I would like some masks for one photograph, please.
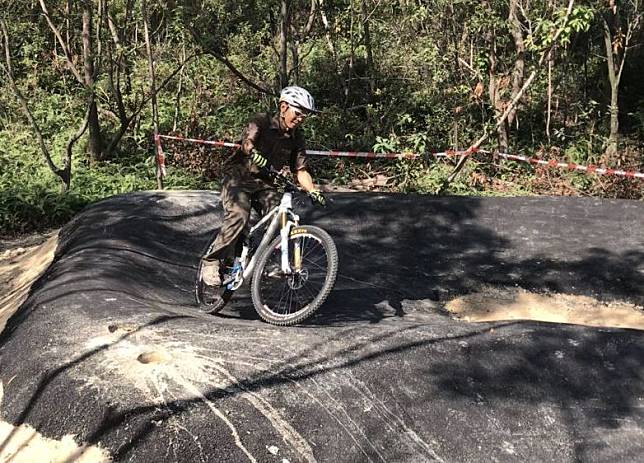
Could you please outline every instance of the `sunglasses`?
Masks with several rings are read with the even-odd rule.
[[[290,106],[296,118],[305,119],[307,116],[307,114],[293,106]]]

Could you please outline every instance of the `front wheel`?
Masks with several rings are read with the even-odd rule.
[[[271,324],[285,326],[297,324],[314,314],[327,298],[335,283],[338,267],[338,256],[336,247],[331,237],[322,229],[311,226],[297,226],[292,229],[288,240],[290,265],[292,269],[291,274],[285,274],[281,267],[281,240],[278,236],[260,255],[253,275],[251,293],[254,306],[261,319]],[[295,251],[299,245],[299,254]]]

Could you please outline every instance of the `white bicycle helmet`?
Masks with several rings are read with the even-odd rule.
[[[314,99],[308,91],[301,87],[295,86],[288,86],[281,90],[279,102],[283,101],[293,106],[312,112],[320,112],[315,107]]]

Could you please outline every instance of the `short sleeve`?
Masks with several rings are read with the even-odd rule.
[[[292,154],[292,158],[291,167],[293,171],[297,171],[306,169],[306,148],[304,138],[300,130],[297,130],[294,137],[294,146]]]
[[[256,146],[260,131],[261,123],[261,119],[259,116],[255,116],[248,124],[245,128],[242,134],[242,138],[241,142],[242,150],[245,154],[249,155],[253,148],[257,147]]]

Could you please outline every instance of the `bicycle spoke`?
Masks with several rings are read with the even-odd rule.
[[[278,307],[282,306],[281,305],[281,303],[285,296],[288,301],[289,289],[287,284],[284,284],[283,287],[283,291],[279,294],[281,294],[280,298],[277,304]]]
[[[306,303],[310,303],[310,301],[314,300],[319,290],[317,290],[317,291],[310,288],[309,285],[306,285],[302,287],[303,292],[308,292],[308,296],[310,299],[311,300],[308,302]]]
[[[316,240],[312,243],[314,244],[309,248],[308,252],[303,252],[303,254],[302,258],[304,259],[310,254],[317,248],[322,248],[323,250],[323,246]],[[303,250],[305,249],[305,245],[304,242],[301,246]],[[305,240],[305,243],[309,241],[308,238],[306,242]]]
[[[314,264],[319,262],[324,259],[326,265],[327,258],[326,260],[326,254],[324,248],[321,246],[318,247],[321,252],[310,257],[313,253],[313,250],[312,250],[305,254],[302,258],[303,261],[306,261]]]
[[[276,298],[281,301],[285,292],[285,285],[275,285],[276,287],[266,298],[265,297],[266,301],[271,301],[276,299]]]
[[[264,269],[260,291],[262,304],[277,315],[288,317],[308,307],[318,296],[324,288],[329,264],[327,251],[322,243],[313,236],[305,235],[289,239],[289,252],[293,259],[296,244],[299,244],[301,260],[301,271],[290,275],[283,274],[281,268],[281,248],[278,244],[271,252]]]
[[[291,307],[293,307],[293,296],[295,295],[295,291],[291,288],[289,288],[289,292],[288,293],[289,297],[289,301],[288,304],[285,309],[284,312],[288,314],[291,313]]]

